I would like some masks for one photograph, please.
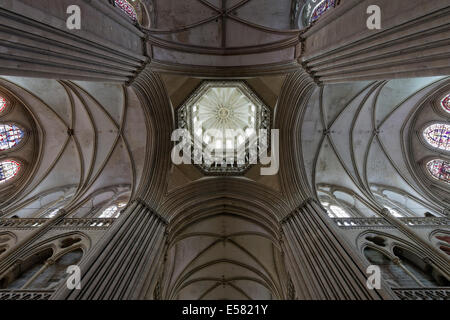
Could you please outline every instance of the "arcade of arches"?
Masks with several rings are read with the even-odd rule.
[[[1,0],[0,9],[0,299],[280,299],[380,300],[385,299],[450,299],[450,50],[448,44],[450,3],[446,0],[129,0],[61,0],[57,1]],[[172,160],[178,141],[171,138],[175,129],[185,129],[189,136],[180,148],[199,162],[176,162]],[[375,4],[382,9],[382,29],[367,29],[367,6]],[[64,280],[70,265],[78,265],[81,269],[81,290],[69,290]],[[368,266],[377,265],[381,271],[381,289],[371,290],[366,284]],[[67,29],[68,5],[80,6],[80,29]],[[196,148],[215,146],[214,156],[199,155]],[[256,140],[260,143],[255,151],[250,147]]]

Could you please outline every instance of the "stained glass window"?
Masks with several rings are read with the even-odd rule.
[[[117,204],[118,209],[120,209],[124,208],[127,204],[128,203],[122,202],[121,202]],[[120,210],[115,217],[116,218],[118,218],[120,216],[121,212]]]
[[[44,214],[44,218],[51,218],[55,217],[58,212],[59,212],[60,208],[56,209],[49,209],[45,215]]]
[[[0,113],[1,113],[7,108],[8,104],[8,100],[5,98],[1,96],[0,97]]]
[[[440,159],[436,159],[431,161],[427,163],[427,168],[432,177],[438,180],[450,183],[450,162]]]
[[[3,183],[17,175],[21,167],[20,163],[16,161],[12,160],[8,160],[0,162],[0,183]]]
[[[341,207],[336,205],[330,205],[330,203],[328,202],[321,202],[322,206],[326,209],[329,217],[334,218],[347,218],[351,216]]]
[[[441,101],[441,105],[444,110],[449,113],[450,113],[450,94],[449,94]]]
[[[11,124],[0,124],[0,150],[6,150],[11,148],[18,144],[23,138],[24,137],[24,133],[20,128],[15,125]]]
[[[351,216],[344,210],[344,209],[340,207],[335,205],[331,205],[330,208],[335,217],[340,218],[347,218]]]
[[[450,125],[444,124],[434,124],[426,128],[423,133],[424,137],[429,144],[434,147],[446,151],[450,151]]]
[[[312,22],[316,20],[323,14],[328,10],[333,7],[334,7],[335,3],[335,0],[325,0],[323,1],[317,5],[312,14],[310,20]]]
[[[110,218],[114,216],[118,209],[119,208],[115,205],[114,205],[105,209],[99,217],[100,218]]]
[[[306,3],[304,8],[303,11],[303,22],[305,26],[306,26],[317,20],[327,11],[331,8],[335,7],[336,3],[336,0],[310,0],[310,1]]]
[[[403,215],[401,214],[395,209],[388,207],[384,207],[387,208],[392,216],[397,217],[403,217]]]
[[[119,209],[120,209],[126,206],[126,203],[122,202],[115,205],[113,205],[105,209],[99,217],[100,218],[118,218],[120,214]]]
[[[116,6],[122,10],[125,13],[134,21],[138,20],[137,19],[137,16],[136,11],[134,8],[128,1],[124,0],[115,0],[115,6]]]

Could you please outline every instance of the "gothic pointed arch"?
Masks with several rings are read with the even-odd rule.
[[[446,95],[441,101],[441,106],[444,111],[448,113],[450,113],[450,93]]]
[[[1,95],[0,96],[0,116],[4,114],[10,106],[10,102],[5,96]]]

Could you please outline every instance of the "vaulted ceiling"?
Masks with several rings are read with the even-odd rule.
[[[152,63],[156,68],[158,64],[172,64],[185,67],[190,66],[261,66],[269,64],[281,64],[291,62],[299,55],[299,29],[293,26],[291,11],[293,5],[291,0],[280,0],[276,1],[262,0],[189,0],[184,1],[170,0],[154,0],[155,9],[153,22],[148,30],[153,59]]]
[[[73,216],[83,216],[89,213],[92,208],[117,197],[129,199],[139,184],[144,164],[142,155],[146,148],[146,126],[142,119],[142,110],[139,102],[133,91],[120,85],[94,82],[75,82],[13,77],[1,77],[0,85],[10,92],[29,109],[36,123],[36,133],[39,138],[39,156],[36,161],[29,161],[28,165],[33,169],[26,183],[20,186],[20,190],[11,205],[4,204],[3,209],[5,216],[16,215],[20,217],[38,217],[44,212],[40,209],[48,207],[59,208],[63,206],[67,209],[74,205],[79,209],[74,211]]]
[[[436,95],[442,96],[444,88],[448,89],[449,79],[445,77],[430,77],[373,82],[359,82],[325,86],[316,89],[308,104],[302,129],[302,140],[304,164],[308,174],[309,184],[315,189],[319,196],[324,195],[320,190],[332,188],[336,196],[347,202],[358,202],[360,211],[367,216],[374,216],[374,209],[383,205],[375,195],[378,191],[390,193],[392,198],[399,202],[406,198],[413,199],[404,206],[421,217],[427,211],[439,215],[444,209],[443,203],[449,203],[448,187],[435,181],[425,172],[422,162],[429,157],[438,156],[439,152],[426,147],[425,142],[420,137],[423,124],[430,121],[445,121],[447,117],[438,111]]]
[[[283,286],[286,281],[286,275],[280,249],[277,244],[277,240],[271,230],[261,222],[225,212],[213,215],[188,223],[176,232],[176,237],[171,240],[169,252],[164,274],[163,287],[168,289],[163,293],[164,299],[197,299],[204,300],[221,299],[250,300],[283,299]]]
[[[445,77],[434,77],[371,82],[359,82],[317,87],[307,102],[299,138],[302,148],[302,161],[310,187],[321,198],[328,192],[346,202],[353,202],[365,216],[371,216],[384,205],[377,196],[383,195],[397,202],[410,198],[403,204],[418,216],[423,216],[427,211],[440,216],[448,202],[448,188],[427,177],[421,163],[438,152],[427,147],[417,134],[425,124],[447,118],[436,107],[436,101],[450,87],[450,80]],[[112,201],[133,199],[144,176],[146,153],[157,149],[158,145],[148,146],[148,123],[140,100],[131,87],[97,82],[63,81],[13,77],[1,77],[0,85],[25,106],[35,122],[38,153],[37,161],[29,164],[32,169],[27,182],[19,184],[14,202],[4,202],[4,216],[38,217],[49,207],[64,204],[65,209],[73,209],[71,217],[91,216],[94,208],[101,208]],[[208,177],[192,165],[171,165],[157,212],[171,221],[168,255],[163,276],[163,297],[169,299],[283,299],[289,280],[281,254],[278,222],[289,210],[282,194],[279,175],[265,177],[259,176],[257,164],[241,177]],[[173,122],[176,111],[201,83],[201,79],[172,75],[163,75],[164,94],[170,103],[164,107]],[[281,112],[278,107],[287,77],[261,77],[246,79],[247,83],[274,113]]]

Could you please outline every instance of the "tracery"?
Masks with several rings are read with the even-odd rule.
[[[0,150],[2,151],[7,150],[12,148],[20,143],[24,136],[24,131],[20,128],[17,126],[13,124],[0,124]]]

